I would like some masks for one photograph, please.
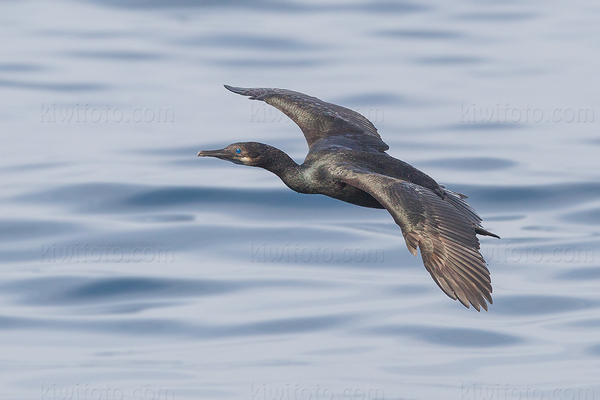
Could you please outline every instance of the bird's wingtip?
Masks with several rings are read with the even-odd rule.
[[[250,93],[248,93],[248,89],[240,87],[231,86],[231,85],[224,84],[224,87],[228,90],[235,93],[243,95],[250,95]]]

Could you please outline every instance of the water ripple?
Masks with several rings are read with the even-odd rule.
[[[226,1],[212,0],[197,1],[193,0],[172,0],[167,2],[159,0],[108,0],[100,1],[96,0],[99,4],[104,5],[139,9],[154,8],[160,9],[165,8],[214,8],[241,9],[254,11],[258,10],[272,12],[363,12],[380,14],[382,13],[401,14],[428,10],[428,7],[418,3],[413,3],[406,1],[387,1],[383,0],[364,2],[357,2],[319,3],[283,2],[264,0],[251,1],[247,0],[230,0]]]
[[[431,326],[417,325],[389,325],[374,328],[368,331],[371,333],[387,336],[410,336],[430,343],[454,347],[490,347],[505,346],[517,344],[524,340],[516,336],[488,330],[464,328],[447,328]]]
[[[236,34],[231,33],[225,34],[198,36],[181,38],[176,41],[176,43],[187,45],[211,47],[219,48],[246,49],[259,49],[263,51],[283,51],[288,52],[302,50],[314,50],[322,47],[322,45],[313,44],[308,42],[290,38],[244,33]]]
[[[0,63],[0,72],[34,72],[39,71],[45,69],[44,65],[39,64],[29,63]]]
[[[571,213],[563,215],[561,218],[566,221],[573,223],[585,224],[589,225],[598,226],[600,223],[600,207]]]
[[[28,163],[8,165],[0,167],[0,171],[15,173],[34,171],[41,170],[47,170],[55,168],[64,167],[71,165],[71,164],[64,162],[41,162],[37,163]]]
[[[463,123],[448,125],[441,129],[452,131],[491,131],[500,130],[498,131],[517,129],[522,127],[520,123],[512,122],[485,121],[487,122],[477,123],[474,122],[470,123]]]
[[[317,67],[325,64],[327,61],[323,59],[311,58],[300,58],[296,59],[278,58],[267,58],[269,59],[262,58],[240,57],[238,58],[230,58],[216,59],[211,61],[216,65],[233,68],[241,68],[245,69],[250,68],[271,69],[286,68],[300,68]]]
[[[143,277],[127,276],[115,278],[97,278],[64,276],[62,277],[49,277],[29,279],[4,283],[0,286],[5,294],[17,295],[20,303],[46,306],[55,305],[77,307],[85,304],[115,302],[115,301],[131,303],[137,307],[141,304],[139,300],[146,299],[152,304],[158,299],[163,302],[167,299],[172,299],[184,297],[201,297],[219,295],[244,290],[274,288],[299,288],[316,287],[328,285],[322,282],[303,280],[242,280],[190,279],[153,278]]]
[[[378,36],[406,39],[409,40],[434,40],[443,39],[443,40],[464,38],[464,35],[458,31],[446,30],[424,29],[416,29],[412,30],[408,29],[386,29],[374,32]]]
[[[17,241],[30,238],[54,236],[69,232],[73,232],[79,230],[79,227],[75,224],[64,222],[48,220],[16,219],[0,219],[0,238],[4,241]]]
[[[452,189],[468,195],[472,203],[478,203],[478,208],[491,209],[498,211],[508,210],[555,209],[562,206],[572,206],[592,200],[598,199],[600,195],[600,182],[582,182],[578,183],[566,182],[565,183],[527,186],[500,186],[490,185],[484,186],[458,185],[451,185]]]
[[[468,65],[479,64],[489,61],[485,58],[476,56],[460,55],[438,55],[436,56],[430,56],[417,58],[415,61],[420,64],[432,66]]]
[[[485,21],[488,22],[511,22],[522,21],[532,19],[538,16],[538,14],[529,12],[509,12],[498,11],[494,12],[475,12],[465,13],[458,15],[458,19],[477,22]]]
[[[374,106],[389,105],[416,104],[417,102],[410,101],[406,98],[392,93],[381,93],[373,92],[371,93],[363,93],[355,95],[343,97],[335,100],[334,103],[339,104],[344,104],[347,106],[366,106],[370,107]]]
[[[0,330],[42,330],[75,331],[93,333],[116,334],[139,336],[173,336],[197,338],[220,339],[230,337],[245,337],[265,335],[276,335],[309,333],[343,327],[358,319],[357,315],[348,314],[305,317],[286,318],[234,324],[195,324],[169,319],[151,319],[147,318],[129,319],[105,319],[101,320],[85,319],[68,319],[30,318],[6,316],[0,316]]]
[[[515,162],[507,159],[491,157],[464,157],[462,158],[440,158],[428,161],[420,162],[420,165],[444,168],[448,168],[458,170],[467,170],[486,171],[510,168],[519,165]]]
[[[600,356],[600,344],[596,344],[598,345],[591,346],[587,349],[586,353],[596,356]]]
[[[79,58],[96,59],[102,59],[120,61],[128,62],[139,61],[155,61],[164,58],[164,55],[158,53],[138,51],[136,50],[106,50],[102,51],[96,50],[78,50],[66,53],[66,55]]]
[[[508,296],[498,297],[494,303],[494,312],[503,314],[514,315],[534,315],[555,314],[585,309],[598,306],[597,303],[583,298],[552,295],[517,295],[513,296]]]
[[[577,268],[558,274],[557,277],[562,280],[566,279],[569,280],[579,280],[583,281],[600,279],[600,267],[585,267],[583,268]]]
[[[293,202],[295,208],[338,208],[342,206],[338,203],[320,196],[304,196],[288,190],[270,189],[257,189],[253,190],[218,188],[202,187],[156,187],[128,184],[106,183],[86,183],[70,185],[29,194],[18,196],[17,199],[38,203],[68,205],[82,212],[113,212],[134,211],[139,212],[145,209],[164,208],[186,205],[194,205],[199,206],[208,204],[231,205],[258,205],[284,208]]]
[[[0,87],[12,89],[19,89],[39,91],[64,92],[78,92],[99,91],[108,89],[110,86],[102,84],[87,82],[80,82],[76,83],[72,82],[44,82],[9,80],[0,80]]]

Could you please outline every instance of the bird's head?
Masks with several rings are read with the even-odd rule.
[[[263,166],[268,161],[272,154],[272,151],[277,149],[265,144],[254,142],[241,142],[239,143],[234,143],[220,150],[207,150],[198,152],[198,157],[214,157],[232,162],[237,164],[241,164],[251,166]]]

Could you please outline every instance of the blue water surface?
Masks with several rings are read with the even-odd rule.
[[[0,253],[0,398],[29,400],[150,399],[600,399],[600,212],[599,65],[600,6],[595,2],[349,1],[285,1],[34,0],[0,3],[1,178]],[[393,155],[419,167],[449,187],[464,194],[501,239],[481,238],[482,249],[492,274],[494,302],[488,313],[468,310],[443,295],[417,258],[408,253],[399,229],[385,211],[357,207],[327,198],[293,193],[269,172],[194,156],[198,150],[218,148],[237,141],[260,141],[282,148],[300,163],[308,149],[298,128],[277,110],[226,91],[222,85],[292,88],[357,110],[374,122]]]

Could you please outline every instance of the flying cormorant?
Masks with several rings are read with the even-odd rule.
[[[386,209],[400,227],[409,251],[415,256],[419,247],[424,265],[437,285],[452,299],[458,299],[467,309],[471,303],[479,312],[480,307],[487,310],[487,302],[492,303],[490,273],[480,252],[477,234],[500,237],[482,228],[481,219],[465,201],[466,196],[452,191],[438,184],[434,179],[410,165],[387,154],[388,146],[382,140],[375,127],[367,118],[352,110],[292,90],[267,88],[241,88],[224,85],[228,90],[269,104],[279,109],[299,126],[308,142],[309,152],[300,166],[281,150],[265,144],[254,142],[234,143],[220,150],[199,151],[198,156],[214,157],[240,164],[264,168],[276,174],[290,188],[299,193],[320,194],[361,206]]]

